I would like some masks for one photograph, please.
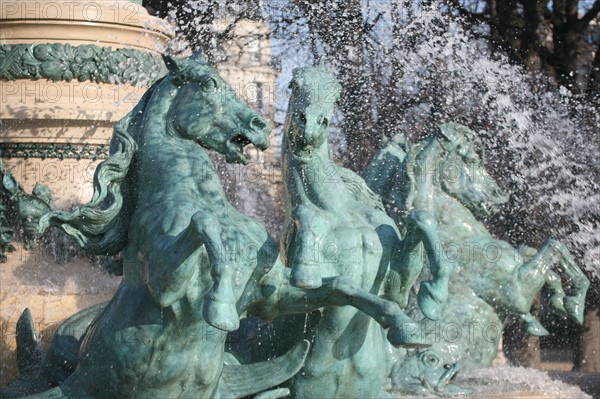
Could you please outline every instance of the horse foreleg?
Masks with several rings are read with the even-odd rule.
[[[281,267],[276,266],[262,279],[261,284],[260,295],[254,299],[253,304],[249,306],[249,312],[261,318],[270,319],[282,314],[306,313],[319,308],[330,306],[352,306],[371,317],[384,328],[390,328],[387,335],[389,341],[392,345],[410,348],[430,346],[417,323],[411,319],[402,311],[397,303],[381,298],[353,284],[342,277],[336,277],[323,279],[323,285],[315,289],[303,289],[292,286],[288,283],[287,272]]]
[[[442,245],[437,230],[435,218],[430,212],[424,210],[416,209],[411,212],[408,219],[409,226],[405,240],[409,245],[414,245],[415,242],[420,242],[424,246],[432,276],[431,280],[421,282],[417,299],[422,313],[428,318],[432,320],[438,320],[442,315],[443,311],[443,307],[448,298],[448,284],[450,276],[453,270],[452,264],[445,260],[441,255],[441,251]],[[400,266],[403,268],[415,268],[414,261]]]
[[[566,295],[562,286],[560,275],[549,269],[546,275],[545,282],[551,292],[550,303],[552,308],[561,316],[567,316],[566,310],[564,306],[564,299]]]
[[[521,266],[518,271],[518,280],[524,291],[526,298],[532,300],[539,290],[539,284],[534,283],[540,280],[549,285],[553,292],[552,301],[553,306],[560,313],[564,312],[580,324],[583,323],[583,317],[585,298],[589,285],[589,281],[585,275],[577,265],[570,254],[567,248],[559,241],[552,239],[546,241],[538,253],[532,258]],[[566,274],[573,282],[573,295],[566,296],[560,282],[560,278],[551,270],[552,264],[558,263],[564,270]],[[562,296],[562,307],[561,304],[561,294]]]
[[[526,330],[529,335],[536,336],[546,336],[550,334],[543,325],[530,313],[525,313],[523,314],[518,314],[518,318],[526,324]]]
[[[399,305],[395,302],[378,297],[340,277],[337,277],[332,280],[332,299],[343,301],[338,306],[348,305],[352,306],[366,314],[372,318],[384,328],[388,328],[387,339],[394,347],[415,348],[422,348],[431,346],[420,328],[419,324],[410,318],[401,310]]]
[[[405,238],[397,249],[394,257],[390,265],[390,269],[386,281],[384,291],[385,297],[399,304],[401,308],[405,308],[408,304],[409,296],[410,292],[421,272],[423,267],[423,246],[420,235],[413,224],[409,224],[407,230],[407,234]]]
[[[160,307],[165,308],[174,306],[179,300],[185,296],[189,285],[198,266],[186,260],[203,244],[193,219],[186,228],[176,236],[167,235],[161,236],[159,240],[145,240],[137,258],[143,265],[143,276],[149,291]],[[124,262],[131,262],[132,260],[125,259]]]
[[[306,206],[300,205],[293,209],[291,215],[294,226],[294,231],[291,239],[288,243],[287,254],[287,264],[291,269],[290,283],[296,287],[308,289],[312,289],[320,287],[322,283],[322,278],[320,266],[320,248],[321,240],[326,237],[329,229],[329,225],[324,217],[318,217],[324,214]]]
[[[204,297],[203,306],[203,317],[209,324],[216,328],[226,331],[236,331],[239,327],[239,315],[237,311],[236,299],[233,289],[234,267],[222,256],[224,248],[220,237],[221,231],[221,224],[213,217],[198,213],[192,216],[198,228],[198,232],[205,246],[211,267],[211,276],[213,283],[212,287]]]
[[[566,274],[573,283],[573,295],[565,296],[563,303],[566,313],[581,325],[584,320],[585,300],[588,289],[590,285],[590,281],[577,264],[570,253],[567,247],[560,241],[551,239],[547,241],[560,255],[560,264],[563,268]]]

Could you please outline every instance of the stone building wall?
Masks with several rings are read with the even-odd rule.
[[[271,30],[267,23],[257,19],[244,19],[236,22],[230,33],[232,39],[221,43],[216,43],[217,53],[215,57],[218,71],[233,88],[239,96],[253,108],[273,126],[273,118],[275,113],[276,83],[280,72],[272,65],[271,40]],[[252,150],[252,157],[248,165],[220,165],[225,171],[224,182],[229,198],[241,211],[262,221],[273,236],[278,236],[281,229],[284,207],[280,157],[280,149],[273,130],[271,134],[271,146],[264,152]],[[222,32],[230,26],[232,21],[221,20],[214,23],[215,32]]]

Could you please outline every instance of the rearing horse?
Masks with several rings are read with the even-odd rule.
[[[72,212],[54,211],[43,216],[39,223],[40,232],[53,225],[73,236],[82,247],[95,254],[123,254],[123,279],[111,302],[72,320],[93,320],[81,338],[77,368],[61,385],[41,395],[48,397],[244,397],[277,385],[297,373],[309,348],[300,342],[284,361],[271,364],[224,367],[224,346],[227,332],[237,328],[240,316],[247,312],[267,320],[283,313],[302,313],[324,306],[341,306],[349,304],[361,309],[389,330],[390,342],[396,345],[411,345],[402,323],[409,321],[397,305],[350,284],[342,278],[333,279],[319,289],[305,290],[289,285],[289,272],[281,263],[277,246],[262,224],[240,213],[227,201],[218,176],[205,148],[224,154],[228,162],[247,162],[243,147],[249,143],[264,149],[268,144],[268,126],[258,115],[239,100],[229,85],[210,68],[201,55],[181,60],[164,57],[170,73],[154,84],[130,113],[116,125],[109,158],[97,168],[94,178],[94,195],[90,203]]]
[[[387,204],[391,216],[400,224],[404,224],[406,216],[413,208],[425,209],[435,216],[441,241],[440,252],[455,264],[455,271],[450,279],[450,296],[447,315],[442,320],[448,322],[483,323],[496,319],[498,326],[509,315],[516,316],[526,323],[528,333],[537,336],[547,335],[548,331],[529,312],[536,296],[545,285],[549,288],[551,309],[582,324],[586,293],[590,283],[563,243],[554,239],[547,240],[539,251],[525,246],[514,248],[510,243],[495,238],[477,218],[491,215],[507,197],[486,170],[484,148],[477,134],[466,126],[454,123],[445,123],[437,126],[429,137],[413,145],[408,141],[398,137],[381,150],[364,173],[365,179],[371,188],[380,195]],[[490,366],[497,350],[497,340],[483,340],[479,345],[465,339],[469,335],[464,333],[465,341],[458,343],[439,342],[437,349],[461,354],[452,356],[470,368]],[[552,269],[555,264],[560,266],[571,283],[571,292],[567,293],[559,275]]]
[[[334,164],[328,142],[328,128],[341,90],[334,75],[321,66],[296,69],[290,84],[292,91],[283,134],[283,168],[289,223],[282,239],[283,260],[291,270],[291,283],[299,287],[316,289],[330,279],[343,276],[353,284],[375,295],[381,295],[401,305],[406,305],[411,288],[421,272],[421,258],[415,249],[423,242],[431,261],[434,280],[422,284],[419,301],[424,312],[431,317],[438,317],[448,292],[446,287],[451,268],[438,257],[435,248],[438,242],[433,217],[426,212],[415,212],[411,214],[408,236],[403,242],[394,221],[386,215],[378,198],[358,175]],[[290,387],[295,397],[369,397],[386,394],[379,390],[385,380],[384,364],[386,356],[382,329],[354,309],[347,307],[325,308],[321,319],[314,331],[313,345],[302,372],[291,380]],[[407,318],[406,322],[417,334],[409,344],[413,347],[427,346],[416,325]]]

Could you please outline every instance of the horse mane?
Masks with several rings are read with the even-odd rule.
[[[132,166],[137,149],[137,145],[133,135],[138,131],[145,108],[148,104],[152,94],[164,77],[153,85],[142,97],[140,101],[133,110],[115,124],[111,145],[108,158],[97,166],[93,182],[94,193],[90,202],[70,212],[57,210],[48,213],[41,218],[38,226],[41,233],[51,226],[59,228],[75,239],[78,244],[89,253],[97,255],[115,255],[126,246],[130,217],[134,204]]]
[[[385,208],[379,195],[369,188],[364,179],[349,169],[340,167],[339,172],[340,177],[345,186],[358,202],[360,202],[370,207],[378,209],[385,212]]]
[[[321,65],[315,66],[303,67],[294,69],[292,75],[293,75],[288,87],[291,89],[293,94],[295,90],[304,90],[306,89],[313,90],[312,94],[318,96],[315,98],[319,99],[318,94],[315,90],[321,90],[326,89],[333,90],[333,95],[326,98],[322,97],[320,100],[336,102],[340,97],[342,89],[341,85],[339,84],[335,75]],[[309,75],[319,75],[325,78],[325,82],[312,83],[316,80]],[[319,87],[320,83],[324,85],[323,87]]]
[[[462,135],[474,149],[480,157],[483,162],[486,158],[485,149],[479,136],[476,132],[472,130],[468,127],[458,123],[450,122],[448,123],[440,124],[436,126],[435,133],[434,135],[439,139],[440,136],[450,142],[459,139]],[[447,150],[446,145],[440,140],[440,144]],[[454,154],[455,149],[450,151]]]

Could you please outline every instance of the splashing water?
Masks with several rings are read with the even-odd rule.
[[[568,399],[578,399],[591,398],[591,396],[583,392],[578,388],[567,384],[558,380],[553,380],[547,373],[537,370],[520,367],[499,367],[495,368],[484,368],[457,375],[456,381],[457,385],[476,386],[479,397],[493,397],[501,393],[513,392],[515,397],[520,397],[519,393],[528,392],[539,392],[552,397]]]
[[[481,25],[470,28],[440,1],[433,1],[426,5],[415,3],[399,11],[392,2],[363,2],[362,14],[366,21],[377,21],[372,28],[373,43],[368,44],[369,56],[378,69],[372,78],[379,80],[372,85],[396,87],[392,94],[384,98],[372,97],[379,102],[391,101],[399,105],[393,131],[383,132],[388,136],[400,131],[414,140],[424,137],[433,124],[452,121],[464,124],[479,132],[488,151],[488,169],[506,191],[511,193],[511,200],[489,223],[496,235],[513,243],[539,247],[545,239],[552,236],[564,241],[584,268],[600,277],[600,133],[600,107],[573,94],[565,87],[556,88],[555,84],[511,64],[505,56],[496,52],[482,36],[489,31],[489,26]],[[334,53],[323,42],[308,40],[311,32],[306,19],[292,1],[261,3],[261,15],[273,28],[273,55],[281,60],[282,76],[278,82],[275,122],[281,124],[285,113],[285,88],[293,68],[314,63],[315,51],[328,54],[327,61],[335,71],[340,69]],[[187,13],[185,29],[203,32],[209,27],[201,17],[211,6],[209,1],[195,0],[187,3],[187,7],[170,16],[174,19],[180,19]],[[341,140],[337,149],[346,150]],[[328,7],[316,2],[312,7]],[[376,115],[381,121],[389,116]],[[263,203],[254,201],[253,205],[260,207]]]
[[[435,101],[424,99],[408,110],[405,125],[398,128],[410,137],[431,122],[457,121],[478,130],[489,153],[488,167],[512,195],[512,199],[502,213],[491,223],[500,225],[511,241],[538,246],[549,236],[560,238],[576,253],[585,268],[600,276],[600,201],[598,178],[600,174],[600,115],[597,105],[584,102],[574,96],[565,87],[553,91],[520,67],[510,64],[505,57],[492,53],[486,42],[476,39],[459,20],[441,12],[441,7],[434,3],[430,8],[417,15],[401,29],[399,36],[404,38],[403,51],[396,53],[396,62],[402,65],[401,96],[408,98],[427,95]]]

